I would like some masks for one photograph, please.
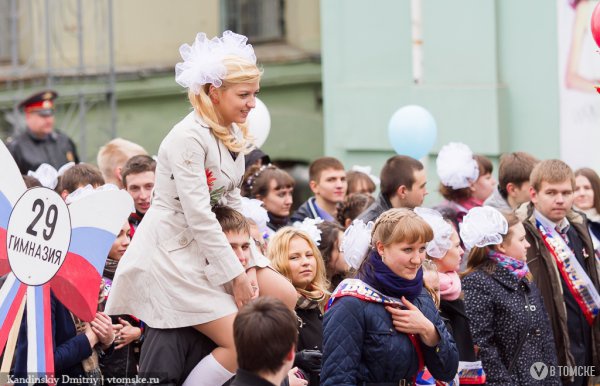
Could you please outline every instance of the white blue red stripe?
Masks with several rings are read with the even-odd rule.
[[[28,352],[27,365],[28,373],[35,373],[41,376],[54,373],[53,360],[52,329],[50,318],[50,294],[48,285],[40,286],[27,286],[27,320]]]
[[[0,352],[3,352],[9,334],[15,320],[23,298],[25,294],[26,286],[19,281],[11,272],[7,277],[5,282],[0,291]]]
[[[96,270],[101,277],[104,268],[105,262],[111,247],[117,235],[102,229],[91,227],[81,227],[72,229],[69,251],[82,257],[90,263]]]

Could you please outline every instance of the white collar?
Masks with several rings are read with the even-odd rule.
[[[557,223],[550,220],[542,214],[536,209],[534,209],[534,215],[537,220],[546,228],[550,230],[555,229],[559,230],[562,233],[566,232],[570,226],[570,224],[566,217],[561,220],[561,221]]]

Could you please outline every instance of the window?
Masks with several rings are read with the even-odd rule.
[[[225,30],[230,30],[244,35],[248,37],[251,43],[258,43],[281,40],[284,36],[283,0],[223,0],[223,17]]]

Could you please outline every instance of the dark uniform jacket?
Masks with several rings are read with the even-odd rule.
[[[34,171],[43,163],[47,163],[57,169],[69,162],[79,162],[76,146],[70,138],[59,132],[53,132],[44,139],[40,139],[33,136],[29,130],[25,131],[8,140],[7,147],[15,160],[20,170],[21,174],[26,174],[30,170]]]
[[[238,369],[235,378],[231,384],[231,386],[274,386],[272,383],[264,379],[257,375],[242,369]]]
[[[558,362],[560,366],[570,366],[583,365],[588,360],[596,366],[595,372],[597,375],[600,363],[598,354],[600,350],[600,318],[596,317],[591,329],[587,324],[582,312],[573,304],[574,300],[572,295],[563,285],[563,280],[557,268],[554,258],[546,247],[540,234],[536,227],[533,205],[529,203],[521,206],[517,209],[516,213],[526,229],[526,239],[532,245],[527,251],[527,263],[544,300],[545,307],[549,315],[557,351]],[[566,215],[571,227],[567,235],[573,244],[571,247],[595,287],[599,289],[599,281],[592,241],[587,228],[587,222],[584,216],[575,211],[571,211]]]
[[[392,205],[387,197],[380,193],[377,198],[375,202],[374,202],[363,212],[358,216],[358,219],[362,220],[365,224],[371,221],[375,222],[378,217],[384,212],[390,209],[392,209]]]

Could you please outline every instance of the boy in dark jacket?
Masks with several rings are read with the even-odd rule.
[[[336,222],[338,203],[342,203],[345,197],[347,189],[346,173],[343,164],[335,158],[329,157],[323,157],[317,159],[310,164],[309,171],[310,187],[314,195],[298,208],[298,209],[291,217],[291,222],[302,221],[306,218],[320,218],[326,221]]]
[[[265,297],[255,300],[240,310],[234,321],[234,337],[239,367],[235,379],[230,386],[272,386],[282,384],[293,364],[297,340],[297,321],[294,313],[290,310],[279,300]]]

